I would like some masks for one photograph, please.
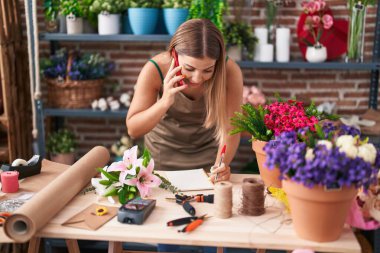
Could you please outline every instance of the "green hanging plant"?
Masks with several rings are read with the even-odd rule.
[[[233,21],[235,22],[231,22],[227,23],[225,30],[225,41],[227,45],[227,46],[231,46],[236,45],[242,46],[247,50],[249,59],[252,59],[255,46],[258,40],[257,39],[254,35],[252,31],[252,27],[248,24],[247,24],[242,21]]]
[[[226,10],[227,5],[226,0],[193,0],[190,7],[189,14],[189,19],[202,18],[208,19],[212,21],[220,31],[224,34],[224,27],[223,16]]]

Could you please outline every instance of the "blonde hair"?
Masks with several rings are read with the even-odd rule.
[[[195,58],[202,58],[207,57],[216,60],[215,70],[210,80],[207,81],[206,86],[205,98],[207,115],[204,123],[204,127],[209,128],[215,127],[214,137],[221,143],[224,141],[224,137],[226,133],[227,114],[226,109],[226,57],[223,36],[217,27],[208,19],[191,19],[181,25],[173,36],[169,45],[168,50],[170,52],[175,48],[178,54],[181,54]]]

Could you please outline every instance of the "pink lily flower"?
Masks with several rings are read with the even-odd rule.
[[[161,183],[161,179],[153,174],[154,162],[152,158],[146,168],[142,165],[142,159],[138,159],[138,161],[136,161],[136,165],[141,168],[136,178],[129,179],[124,182],[125,184],[130,185],[137,186],[141,196],[145,197],[149,195],[150,191],[151,188],[159,186]]]
[[[110,165],[107,170],[109,172],[115,171],[119,171],[121,172],[119,176],[119,181],[122,182],[124,181],[128,174],[132,175],[136,175],[136,166],[135,166],[137,159],[137,146],[135,146],[130,149],[129,149],[124,152],[123,161],[115,162]]]

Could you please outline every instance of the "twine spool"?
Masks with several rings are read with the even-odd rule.
[[[19,187],[18,179],[19,173],[18,171],[5,171],[7,172],[2,172],[1,174],[2,192],[7,193],[13,193],[18,191]]]
[[[224,181],[222,182],[216,183],[215,185],[214,208],[215,206],[214,215],[215,217],[224,219],[229,218],[232,216],[232,205],[233,207],[232,198],[232,184],[229,182]]]
[[[245,215],[256,216],[262,215],[265,211],[264,205],[265,201],[264,190],[266,189],[262,180],[258,180],[254,178],[245,178],[243,181],[242,190],[243,194],[242,207],[239,212]]]

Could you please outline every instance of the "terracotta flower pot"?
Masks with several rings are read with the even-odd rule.
[[[260,175],[266,186],[267,187],[271,186],[273,187],[280,188],[282,187],[281,182],[280,178],[279,180],[280,174],[280,170],[277,168],[270,170],[265,166],[266,157],[266,153],[263,149],[263,147],[268,143],[264,141],[258,141],[256,140],[252,142],[252,148],[256,155],[257,160],[260,173]]]
[[[326,191],[324,187],[320,186],[315,186],[312,188],[308,188],[301,184],[287,180],[282,181],[283,188],[287,195],[289,203],[294,226],[294,228],[298,236],[304,239],[319,242],[326,242],[338,240],[341,235],[346,218],[353,199],[357,193],[356,187],[345,187],[339,190],[334,190]]]
[[[75,161],[75,154],[73,153],[66,153],[62,154],[54,154],[56,155],[51,154],[51,159],[54,163],[55,162],[63,164],[72,165]]]

